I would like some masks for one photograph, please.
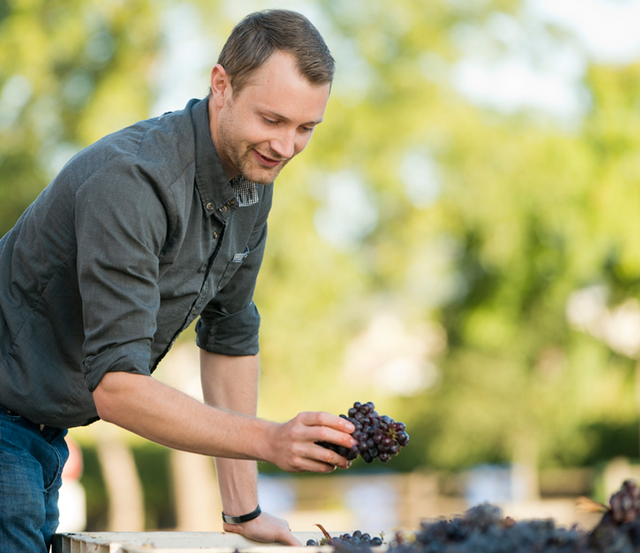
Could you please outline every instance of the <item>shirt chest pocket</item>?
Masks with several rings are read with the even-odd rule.
[[[248,256],[250,252],[248,246],[246,246],[242,252],[235,253],[227,264],[224,270],[221,278],[217,287],[217,291],[219,291],[230,281],[233,276],[243,263]]]

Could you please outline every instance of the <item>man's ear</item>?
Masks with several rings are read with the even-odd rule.
[[[211,74],[211,79],[210,83],[212,95],[215,103],[218,108],[222,108],[227,98],[231,96],[231,88],[230,81],[225,69],[220,64],[216,64],[212,69]]]

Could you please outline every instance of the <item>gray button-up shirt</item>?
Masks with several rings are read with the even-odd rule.
[[[246,355],[258,353],[259,315],[251,299],[264,251],[273,186],[258,186],[259,201],[249,207],[239,207],[234,190],[227,180],[211,140],[206,100],[192,100],[185,109],[141,122],[106,137],[76,155],[0,241],[0,404],[36,423],[60,427],[84,425],[98,419],[91,393],[109,370],[150,375],[180,332],[201,315],[196,327],[198,345],[205,350],[230,355]]]

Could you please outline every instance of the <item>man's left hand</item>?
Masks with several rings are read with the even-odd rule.
[[[301,542],[294,537],[288,525],[287,521],[264,512],[255,519],[241,524],[231,524],[223,523],[223,531],[237,533],[247,538],[260,542],[271,543],[278,542],[286,545],[301,546]]]

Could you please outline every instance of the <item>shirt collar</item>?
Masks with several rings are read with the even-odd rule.
[[[206,98],[191,105],[191,115],[195,138],[195,181],[205,213],[209,216],[215,213],[220,219],[225,220],[239,206],[234,189],[228,181],[213,143],[210,132],[208,108],[208,99]]]

